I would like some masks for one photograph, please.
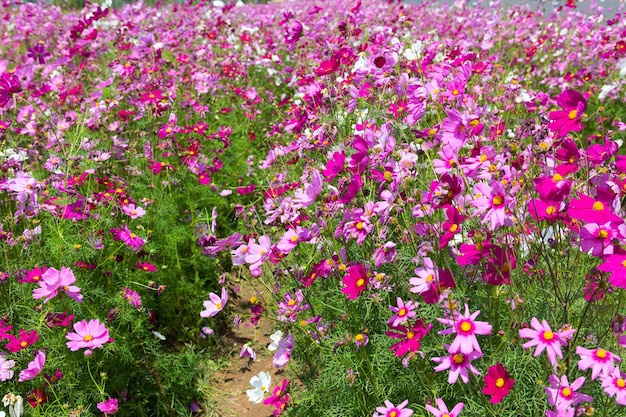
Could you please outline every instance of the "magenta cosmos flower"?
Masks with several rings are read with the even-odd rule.
[[[466,385],[469,381],[468,370],[476,375],[480,375],[480,372],[470,363],[475,359],[477,359],[483,356],[480,352],[475,351],[468,354],[449,352],[449,355],[442,357],[435,357],[431,359],[440,364],[433,369],[437,372],[440,372],[445,370],[449,370],[448,379],[448,384],[455,384],[459,377]]]
[[[556,133],[556,139],[564,137],[570,131],[580,132],[582,126],[581,119],[587,106],[587,101],[580,92],[573,90],[565,90],[556,97],[556,102],[563,109],[550,112],[549,117],[552,121],[548,124],[548,128]]]
[[[114,398],[111,398],[106,401],[101,402],[97,404],[97,409],[103,413],[103,415],[111,415],[116,413],[118,409],[118,399]]]
[[[590,396],[576,391],[582,387],[585,381],[585,377],[580,377],[570,384],[566,375],[562,375],[560,379],[554,374],[549,377],[550,387],[545,387],[545,391],[548,396],[548,401],[549,405],[554,406],[557,411],[566,409],[577,405],[582,402],[589,402],[594,399]]]
[[[348,274],[344,276],[342,281],[344,285],[342,292],[347,295],[350,300],[355,300],[360,294],[360,293],[366,290],[368,281],[367,272],[365,268],[361,263],[356,265],[350,266],[347,270]]]
[[[475,319],[480,313],[480,309],[470,315],[468,304],[465,304],[465,314],[455,319],[444,319],[436,318],[441,323],[451,327],[447,329],[443,330],[437,333],[444,335],[456,333],[456,337],[450,346],[449,351],[467,354],[476,351],[482,353],[476,337],[476,335],[486,335],[491,334],[492,326],[486,322],[475,321]]]
[[[408,400],[404,401],[397,406],[394,406],[389,400],[385,400],[385,407],[377,407],[373,417],[410,417],[414,411],[404,407],[408,404]]]
[[[74,332],[67,333],[66,338],[70,341],[65,344],[72,351],[76,351],[82,348],[92,349],[97,348],[101,348],[106,343],[111,341],[109,333],[104,324],[100,323],[98,319],[93,319],[88,322],[85,320],[73,324]]]
[[[555,367],[557,366],[557,357],[561,359],[563,358],[561,346],[566,346],[568,341],[577,330],[572,329],[560,332],[553,332],[545,319],[540,324],[537,318],[533,317],[531,321],[531,325],[533,329],[526,328],[519,331],[519,337],[532,339],[521,346],[525,349],[536,346],[537,347],[534,354],[535,357],[539,356],[546,349],[551,364]]]
[[[203,305],[206,309],[200,312],[200,316],[204,318],[213,317],[223,309],[228,300],[228,291],[223,286],[221,293],[221,297],[214,293],[210,293],[209,296],[210,300],[204,301]]]
[[[599,376],[603,378],[611,374],[615,366],[613,361],[619,362],[622,360],[618,356],[601,348],[598,348],[591,350],[578,345],[576,352],[581,358],[578,363],[578,369],[583,370],[592,369],[591,379],[594,380]]]
[[[425,405],[426,410],[428,411],[436,417],[458,417],[460,413],[464,407],[464,403],[459,403],[449,412],[445,403],[441,398],[437,398],[436,401],[438,408],[436,408],[428,404]]]
[[[421,320],[417,319],[414,324],[409,323],[405,326],[395,326],[391,328],[396,332],[388,331],[387,330],[386,335],[392,338],[401,339],[401,341],[392,346],[391,349],[396,357],[401,357],[408,352],[416,352],[420,349],[421,340],[430,330],[433,324],[429,324],[425,326]]]

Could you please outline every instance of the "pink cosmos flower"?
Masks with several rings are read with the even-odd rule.
[[[60,271],[54,268],[49,268],[43,273],[39,282],[40,288],[33,290],[33,298],[36,299],[45,298],[44,303],[55,297],[59,291],[62,291],[77,302],[82,302],[83,298],[80,293],[81,289],[79,287],[72,285],[76,280],[76,279],[71,269],[63,266]]]
[[[342,292],[351,300],[356,299],[360,294],[362,292],[366,290],[368,281],[367,272],[365,268],[361,263],[356,265],[353,265],[347,268],[347,274],[344,276],[342,281],[344,285]]]
[[[509,214],[513,200],[506,194],[503,184],[499,181],[493,181],[490,185],[483,183],[477,184],[474,188],[474,195],[476,196],[469,204],[476,208],[475,214],[483,214],[483,223],[489,223],[490,230],[494,230],[499,227],[512,225],[512,221]]]
[[[570,217],[581,220],[585,222],[603,224],[612,221],[619,223],[623,223],[623,219],[612,212],[610,207],[607,203],[582,194],[578,199],[574,199],[570,200],[567,213]]]
[[[437,372],[441,372],[445,370],[450,370],[448,377],[448,384],[455,384],[460,375],[462,382],[466,384],[469,383],[468,370],[476,375],[480,375],[480,373],[470,362],[483,356],[482,353],[476,351],[466,354],[458,352],[450,352],[449,346],[445,345],[449,352],[449,355],[442,357],[433,357],[432,360],[440,364],[433,369]]]
[[[127,215],[133,219],[135,219],[139,217],[143,217],[146,213],[146,211],[141,207],[131,203],[131,204],[126,205],[121,208],[122,212]]]
[[[286,365],[289,361],[291,357],[294,347],[295,343],[295,339],[293,335],[289,334],[278,342],[278,349],[275,354],[272,363],[273,367],[282,367]]]
[[[432,327],[430,323],[425,326],[421,320],[417,319],[413,325],[409,321],[406,326],[396,326],[392,327],[392,331],[387,331],[386,335],[390,337],[402,340],[391,347],[391,351],[393,351],[395,356],[401,357],[408,352],[414,353],[419,351],[421,339],[429,332]]]
[[[19,330],[19,338],[12,335],[6,335],[6,337],[9,341],[5,347],[8,351],[13,353],[23,349],[29,346],[34,344],[39,339],[39,335],[36,330],[27,331],[25,330]]]
[[[391,327],[395,327],[407,322],[409,318],[410,319],[415,317],[416,313],[414,310],[417,308],[418,304],[410,299],[406,304],[400,297],[397,297],[397,307],[389,306],[389,307],[394,314],[387,322]]]
[[[209,295],[210,300],[204,301],[205,310],[200,312],[200,316],[204,318],[213,317],[223,309],[226,304],[228,300],[228,292],[226,288],[222,286],[221,297],[216,294],[211,292]]]
[[[620,234],[618,229],[613,222],[608,222],[603,224],[591,223],[582,226],[580,233],[580,244],[582,252],[591,252],[592,256],[612,255],[614,251],[613,239],[618,237]]]
[[[586,377],[579,377],[570,385],[566,375],[563,375],[560,379],[554,374],[549,377],[550,387],[545,387],[545,391],[548,396],[548,401],[549,405],[553,406],[559,411],[575,406],[582,402],[589,402],[593,400],[592,397],[576,391],[583,386]]]
[[[376,411],[373,415],[373,417],[409,417],[413,415],[414,411],[404,407],[408,404],[408,400],[404,401],[397,406],[393,405],[389,400],[384,400],[385,406],[383,407],[376,407]]]
[[[605,260],[605,262],[599,265],[598,268],[600,271],[607,272],[611,273],[609,280],[610,284],[622,288],[626,288],[626,255],[614,254],[609,256]]]
[[[118,409],[118,399],[114,398],[111,398],[107,400],[99,403],[97,405],[98,410],[102,412],[104,416],[108,415],[112,415],[116,413]]]
[[[577,330],[572,329],[560,332],[553,332],[545,319],[540,324],[537,318],[533,317],[531,321],[531,325],[533,329],[525,328],[519,330],[519,337],[532,339],[521,346],[525,349],[535,346],[537,347],[534,354],[535,357],[539,356],[546,349],[551,364],[555,367],[557,366],[557,357],[561,359],[563,358],[561,346],[566,346],[568,341]]]
[[[397,255],[396,246],[395,242],[386,242],[384,245],[376,249],[372,255],[372,257],[375,263],[375,267],[377,268],[386,263],[390,263],[394,261]]]
[[[622,373],[618,367],[613,369],[612,373],[602,379],[602,387],[606,393],[609,397],[616,396],[616,403],[623,406],[626,406],[626,374]]]
[[[341,151],[342,152],[336,152],[331,156],[333,157],[327,161],[326,168],[320,173],[325,177],[324,182],[330,182],[343,170],[345,162],[346,157],[345,152]]]
[[[140,237],[135,234],[127,227],[123,226],[121,229],[111,228],[110,231],[113,235],[114,241],[121,241],[129,247],[139,252],[144,245],[145,245],[145,241]]]
[[[483,322],[475,321],[475,319],[480,313],[480,309],[470,315],[469,307],[465,303],[465,315],[460,315],[455,319],[446,319],[436,318],[441,323],[451,327],[447,329],[443,330],[437,333],[444,335],[456,333],[456,336],[448,351],[458,352],[468,354],[474,351],[482,353],[476,337],[476,335],[487,335],[492,333],[492,326],[487,322]]]
[[[252,265],[249,267],[252,269],[257,268],[269,257],[271,248],[271,244],[269,236],[265,235],[260,237],[258,245],[252,238],[248,245],[248,249],[245,255],[245,262]]]
[[[29,362],[27,368],[20,372],[18,381],[22,382],[34,379],[38,375],[40,374],[44,366],[46,359],[45,351],[38,351],[33,361]]]
[[[563,110],[554,111],[550,112],[549,116],[552,121],[548,124],[548,128],[556,133],[556,139],[564,137],[570,131],[578,132],[582,129],[581,119],[587,107],[587,101],[580,92],[573,90],[565,90],[556,97],[556,102]]]
[[[425,406],[426,410],[428,411],[436,417],[458,417],[460,413],[464,407],[464,403],[458,403],[450,412],[444,402],[441,398],[437,398],[436,401],[438,408],[436,408],[427,403]]]
[[[576,352],[581,358],[578,363],[578,369],[583,370],[592,369],[591,379],[594,380],[599,376],[603,379],[613,372],[614,366],[615,368],[614,362],[621,362],[620,357],[612,353],[601,348],[597,348],[592,350],[577,345]]]
[[[65,344],[72,351],[76,351],[82,348],[93,349],[103,347],[104,344],[112,341],[109,336],[109,333],[104,324],[100,323],[98,319],[93,319],[88,322],[85,320],[73,324],[74,332],[67,333],[66,338],[70,341]]]
[[[440,249],[444,248],[455,235],[461,231],[461,225],[466,217],[460,214],[458,210],[454,206],[449,206],[446,211],[447,220],[442,224],[443,233],[439,239],[439,243]]]
[[[4,352],[0,352],[0,382],[6,381],[12,378],[15,372],[11,369],[15,366],[15,362],[12,360],[7,360],[8,353]]]

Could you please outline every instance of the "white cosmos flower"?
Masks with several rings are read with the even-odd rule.
[[[268,350],[272,351],[276,351],[278,349],[280,340],[283,338],[283,332],[279,330],[270,336],[271,341],[273,342],[268,345]]]
[[[254,376],[250,379],[250,384],[254,387],[246,391],[249,401],[250,401],[256,404],[260,404],[263,402],[265,393],[268,392],[271,384],[271,375],[266,372],[260,372],[258,375]]]

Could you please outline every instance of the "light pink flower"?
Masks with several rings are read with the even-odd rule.
[[[491,334],[492,326],[487,322],[483,322],[475,321],[475,319],[480,313],[480,309],[470,315],[468,304],[465,304],[465,314],[455,319],[444,319],[436,318],[441,323],[451,327],[437,333],[444,335],[456,333],[456,336],[449,349],[450,351],[468,354],[474,351],[482,353],[476,337],[476,335],[486,335]]]
[[[480,373],[471,363],[472,360],[477,359],[483,356],[482,353],[476,351],[466,354],[458,352],[453,353],[449,351],[449,355],[442,357],[433,357],[432,360],[440,364],[433,369],[437,372],[441,372],[445,370],[449,370],[448,381],[449,384],[455,384],[460,375],[462,381],[466,384],[469,382],[468,371],[469,370],[476,375],[480,375]],[[445,346],[449,349],[449,345]]]
[[[121,208],[122,212],[124,213],[133,219],[135,219],[139,217],[143,217],[145,215],[146,211],[141,207],[131,203],[131,204],[126,205]]]
[[[622,373],[619,368],[614,368],[612,373],[602,379],[602,387],[607,395],[611,397],[616,395],[616,403],[620,405],[626,406],[626,374]]]
[[[12,360],[7,360],[8,354],[4,352],[0,352],[0,382],[6,381],[12,378],[15,372],[11,369],[15,366],[15,362]]]
[[[589,402],[594,399],[590,396],[576,391],[582,387],[585,381],[585,377],[580,377],[570,384],[566,375],[562,375],[560,379],[554,374],[549,377],[550,387],[545,387],[546,394],[548,395],[548,401],[549,405],[553,406],[558,410],[564,410],[570,407],[575,406],[582,402]]]
[[[385,400],[385,407],[377,407],[373,417],[408,417],[412,416],[414,411],[404,407],[408,404],[408,400],[404,401],[397,406],[394,406],[389,400]]]
[[[200,312],[200,316],[204,318],[213,317],[223,309],[226,304],[228,300],[228,293],[227,289],[223,286],[221,293],[221,297],[214,293],[210,293],[209,296],[210,300],[204,301],[203,304],[206,310]]]
[[[428,411],[436,417],[458,417],[460,413],[464,407],[464,403],[458,403],[450,412],[444,402],[441,398],[437,398],[436,401],[438,408],[436,408],[428,404],[425,405],[426,410]]]
[[[49,268],[43,273],[39,282],[40,288],[33,290],[33,298],[36,299],[45,298],[44,303],[55,297],[60,290],[73,299],[78,302],[82,302],[83,298],[80,293],[81,289],[79,287],[72,285],[76,280],[76,279],[71,269],[63,266],[60,271],[54,268]]]
[[[73,324],[74,332],[67,333],[66,338],[70,341],[65,344],[72,351],[76,351],[82,348],[93,349],[102,347],[106,343],[111,342],[108,331],[105,326],[96,319],[93,319],[88,322],[85,320]]]
[[[519,330],[519,337],[532,339],[521,346],[525,349],[536,346],[537,347],[534,354],[535,357],[539,356],[546,349],[551,364],[555,367],[557,366],[557,357],[561,359],[563,358],[561,346],[566,346],[568,340],[572,337],[576,330],[572,329],[560,332],[553,332],[545,319],[540,324],[537,318],[533,317],[531,323],[532,329],[527,328]]]
[[[38,351],[33,361],[29,362],[27,368],[20,372],[18,381],[22,382],[34,379],[38,375],[40,374],[44,366],[46,359],[45,351]]]
[[[611,374],[615,366],[613,361],[621,362],[620,357],[612,353],[601,348],[597,348],[593,350],[587,349],[581,346],[577,346],[576,352],[581,358],[577,365],[580,370],[592,369],[591,379],[594,380],[599,376],[603,378]]]

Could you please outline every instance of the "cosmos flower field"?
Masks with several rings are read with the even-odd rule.
[[[626,227],[622,204],[626,190],[624,81],[626,77],[626,24],[619,13],[603,10],[595,3],[566,2],[548,15],[520,6],[414,4],[374,0],[326,0],[249,5],[219,1],[129,5],[89,4],[77,11],[44,4],[4,2],[0,14],[0,393],[0,416],[215,416],[211,380],[231,327],[270,324],[270,345],[252,340],[230,361],[252,361],[269,350],[273,366],[251,378],[245,401],[261,415],[310,416],[438,417],[531,416],[626,416],[626,375],[620,366],[626,347]],[[244,285],[256,289],[244,315],[231,310]]]

